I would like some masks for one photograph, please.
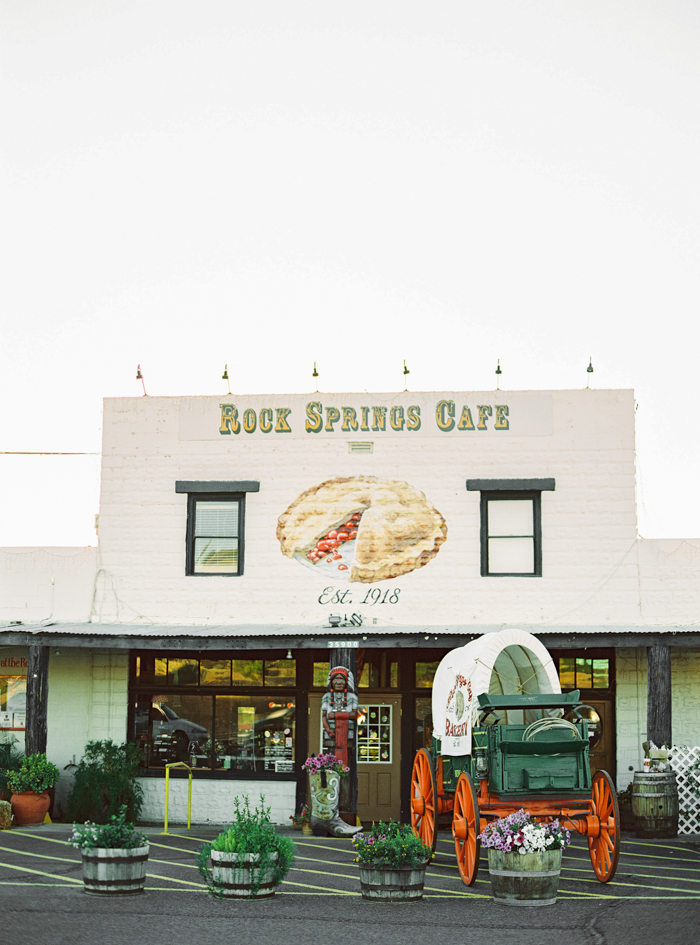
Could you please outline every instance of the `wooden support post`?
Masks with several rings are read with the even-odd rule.
[[[356,747],[357,743],[357,723],[355,723],[355,738],[348,752],[348,765],[350,769],[349,775],[341,780],[339,809],[342,819],[354,826],[357,813],[357,792],[358,788],[357,777]],[[330,649],[330,670],[337,666],[344,666],[352,673],[354,681],[354,690],[357,694],[357,653],[355,649],[349,648]]]
[[[30,644],[28,648],[28,662],[26,700],[26,745],[25,750],[27,755],[46,752],[47,740],[48,667],[49,659],[49,646]]]
[[[648,647],[647,652],[647,739],[654,742],[659,747],[666,743],[670,746],[672,742],[672,717],[671,652],[670,646],[665,644],[659,644]]]

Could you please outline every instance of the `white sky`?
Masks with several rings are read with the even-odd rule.
[[[502,388],[583,388],[589,356],[593,357],[592,387],[634,387],[638,399],[639,531],[646,537],[700,536],[700,503],[694,498],[699,464],[697,354],[700,283],[700,5],[694,0],[503,0],[337,2],[1,0],[2,275],[0,282],[0,451],[100,451],[101,397],[141,394],[135,366],[141,364],[149,394],[217,394],[227,390],[220,377],[227,361],[234,393],[313,391],[311,369],[317,361],[322,391],[400,390],[405,357],[413,390],[492,389],[497,358],[503,367]],[[0,478],[6,503],[0,526],[0,545],[95,544],[99,457],[0,457]]]

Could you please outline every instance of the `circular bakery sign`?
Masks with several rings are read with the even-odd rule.
[[[305,491],[295,499],[278,520],[277,537],[283,554],[327,578],[352,582],[371,583],[395,578],[424,566],[436,556],[447,535],[445,520],[423,493],[404,481],[365,476],[332,478]]]

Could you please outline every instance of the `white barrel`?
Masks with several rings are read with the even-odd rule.
[[[82,851],[84,892],[105,895],[119,895],[140,893],[144,890],[148,857],[150,848],[147,843],[145,846],[131,849],[117,848],[98,848]]]
[[[275,876],[275,869],[278,857],[276,852],[270,855],[271,865],[262,873],[257,865],[260,859],[260,854],[244,854],[230,853],[212,850],[211,854],[213,885],[215,890],[225,898],[268,899],[274,896],[276,887]]]

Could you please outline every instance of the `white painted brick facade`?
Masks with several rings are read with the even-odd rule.
[[[252,809],[259,804],[261,793],[264,797],[265,806],[270,807],[272,823],[290,826],[289,816],[294,812],[296,799],[296,782],[240,781],[215,781],[193,780],[192,791],[192,824],[226,824],[232,821],[234,814],[234,797],[249,797]],[[141,778],[139,782],[144,790],[144,805],[141,816],[142,821],[148,823],[163,823],[165,814],[165,779]],[[188,779],[170,778],[168,824],[187,824]]]

